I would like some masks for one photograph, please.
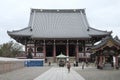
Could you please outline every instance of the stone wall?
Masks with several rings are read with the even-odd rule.
[[[24,66],[24,61],[0,61],[0,74],[11,71],[25,67]]]

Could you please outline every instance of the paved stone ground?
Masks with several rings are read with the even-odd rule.
[[[52,68],[44,73],[38,77],[33,80],[86,80],[84,78],[75,71],[72,69],[71,68],[70,73],[66,67],[52,67]]]
[[[32,80],[40,75],[49,69],[51,68],[49,67],[27,67],[17,70],[6,73],[0,75],[0,80]]]
[[[50,66],[49,67],[47,63],[44,67],[28,67],[21,69],[13,71],[6,73],[0,75],[0,80],[33,80],[37,78],[38,76],[42,75],[51,69],[51,67],[58,68],[60,68],[55,64],[53,64]],[[76,72],[74,73],[78,72],[81,76],[85,78],[85,80],[120,80],[120,70],[100,70],[96,69],[93,65],[88,67],[84,67],[86,68],[82,70],[80,64],[79,67],[73,67],[71,68],[76,71],[73,71],[73,73]],[[55,70],[59,72],[61,71],[57,70]],[[74,79],[70,78],[72,79],[70,80],[76,80]],[[61,80],[60,78],[59,80]],[[77,80],[79,80],[78,78]]]
[[[74,68],[79,74],[85,78],[85,80],[120,80],[120,70],[113,70],[115,69],[111,70],[101,70],[94,68],[86,68],[82,70],[83,69],[77,68],[76,69]]]

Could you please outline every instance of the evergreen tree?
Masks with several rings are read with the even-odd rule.
[[[22,46],[20,44],[16,43],[15,43],[12,41],[10,41],[10,42],[2,44],[1,46],[0,44],[0,56],[5,57],[15,57],[21,50],[22,52]]]

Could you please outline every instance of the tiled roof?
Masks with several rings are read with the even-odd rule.
[[[50,9],[31,9],[31,11],[29,25],[28,25],[29,27],[22,30],[10,32],[7,33],[10,35],[17,35],[26,36],[28,35],[32,37],[30,38],[89,38],[94,35],[107,35],[110,33],[108,32],[102,31],[89,27],[89,24],[88,24],[86,16],[85,11],[84,9],[72,9],[74,10],[70,9],[66,10],[65,9],[61,10],[54,9],[48,10]]]
[[[120,40],[115,38],[112,38],[112,36],[108,36],[104,38],[103,38],[100,43],[92,47],[92,49],[95,49],[102,48],[102,46],[106,45],[108,41],[110,41],[111,40],[115,45],[120,46]]]

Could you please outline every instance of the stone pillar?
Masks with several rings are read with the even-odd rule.
[[[79,57],[78,58],[79,49],[78,42],[77,40],[76,49],[76,61],[78,61]]]
[[[46,48],[45,39],[43,45],[43,51],[45,61],[46,59]]]
[[[118,55],[114,56],[116,57],[116,69],[118,69]]]
[[[55,41],[54,39],[53,51],[53,59],[55,63],[56,61],[56,46]]]
[[[67,39],[66,50],[66,56],[69,56],[69,46],[68,41]]]
[[[113,56],[113,66],[115,70],[116,67],[116,56]]]

